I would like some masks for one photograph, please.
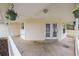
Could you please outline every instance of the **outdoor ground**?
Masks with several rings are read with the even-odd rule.
[[[33,41],[23,40],[19,37],[15,37],[13,38],[16,45],[20,52],[23,56],[74,56],[75,55],[74,50],[74,38],[70,38],[68,37],[61,41],[54,40],[50,40],[38,41]]]
[[[1,38],[0,39],[0,56],[9,56],[8,49],[8,44],[7,39]]]

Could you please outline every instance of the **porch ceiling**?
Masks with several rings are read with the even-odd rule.
[[[60,22],[64,23],[73,21],[74,19],[72,12],[73,7],[74,9],[74,4],[72,3],[50,3],[52,4],[46,3],[14,3],[14,8],[15,10],[18,14],[17,21],[21,21],[22,22],[21,20],[26,20],[30,19],[28,20],[33,21],[35,19],[37,22],[39,18],[39,21],[48,22],[48,21],[53,22],[51,21],[56,22],[62,23]],[[0,4],[0,9],[4,16],[5,11],[8,9],[10,4]],[[48,12],[46,14],[42,11],[45,9],[48,9]]]
[[[40,4],[35,4],[31,3],[33,4],[13,4],[15,5],[15,9],[16,11],[19,15],[20,16],[16,19],[21,19],[19,18],[24,19],[26,20],[27,18],[27,21],[29,16],[29,19],[33,20],[34,19],[36,19],[39,20],[37,19],[47,22],[48,20],[53,21],[57,22],[55,21],[60,22],[64,22],[64,23],[73,21],[74,19],[72,12],[73,8],[74,8],[74,4],[70,3],[58,3],[46,4],[48,3],[43,4],[39,3]],[[48,9],[48,12],[46,14],[42,11],[45,9]],[[31,18],[32,18],[33,19],[31,19]]]

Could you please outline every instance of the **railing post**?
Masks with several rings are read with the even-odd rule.
[[[11,56],[10,47],[9,38],[8,40],[8,48],[9,56]]]
[[[79,32],[78,34],[78,29],[79,25],[78,27],[79,23],[78,25],[79,19],[79,18],[76,18],[75,30],[76,35],[74,36],[76,37],[75,42],[75,53],[77,57],[79,54],[79,43],[78,36]]]
[[[79,19],[77,18],[76,17],[76,22],[75,29],[76,35],[76,39],[78,39],[78,25]]]

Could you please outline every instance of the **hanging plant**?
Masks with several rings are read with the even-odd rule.
[[[79,6],[77,6],[73,11],[74,16],[75,18],[79,18]]]
[[[17,14],[14,10],[14,4],[12,4],[14,3],[10,4],[10,6],[8,10],[7,10],[5,15],[6,19],[14,21],[16,20]]]
[[[9,10],[7,11],[5,17],[8,19],[13,21],[16,20],[17,15],[18,14],[14,12],[14,10],[7,9]]]

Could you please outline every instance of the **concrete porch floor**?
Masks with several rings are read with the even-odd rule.
[[[23,40],[19,37],[15,37],[13,38],[16,45],[20,52],[23,56],[74,56],[75,55],[74,50],[74,38],[67,38],[59,42],[60,41],[55,40],[51,40],[39,41],[35,41]]]

